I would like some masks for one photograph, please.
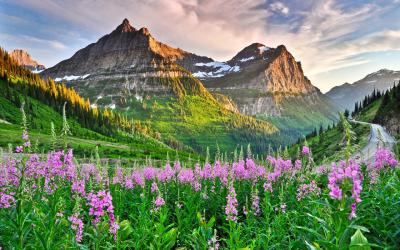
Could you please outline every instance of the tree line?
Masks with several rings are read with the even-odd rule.
[[[41,78],[38,74],[35,74],[21,66],[2,48],[0,48],[0,79],[5,80],[5,86],[6,96],[10,98],[17,99],[10,96],[13,89],[22,94],[33,98],[49,106],[61,114],[64,105],[66,102],[66,112],[67,116],[75,119],[84,127],[108,136],[114,136],[118,131],[135,132],[152,136],[155,132],[150,129],[147,124],[129,119],[125,116],[117,112],[107,109],[100,109],[91,107],[89,99],[82,98],[73,88],[69,88],[63,84],[56,84],[53,79],[49,78],[45,80]]]

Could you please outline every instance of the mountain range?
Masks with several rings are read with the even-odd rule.
[[[400,71],[395,71],[386,69],[382,69],[378,71],[370,74],[369,74],[363,78],[351,84],[345,83],[339,86],[334,87],[329,91],[325,94],[343,109],[353,110],[356,102],[360,102],[366,96],[372,93],[374,89],[379,90],[383,92],[387,90],[391,87],[393,87],[394,83],[400,81]]]
[[[70,58],[42,72],[41,76],[54,78],[58,82],[63,82],[73,87],[82,95],[90,99],[93,107],[106,107],[120,111],[135,119],[139,119],[149,123],[164,135],[173,136],[191,146],[204,149],[204,145],[229,143],[235,148],[238,142],[253,142],[262,141],[263,145],[269,144],[278,145],[291,143],[301,136],[322,125],[326,126],[336,120],[338,108],[314,86],[304,75],[301,65],[283,45],[271,48],[259,43],[253,43],[239,52],[231,59],[225,62],[216,61],[206,56],[201,56],[167,45],[156,40],[145,27],[137,29],[130,25],[129,20],[126,19],[112,32],[102,37],[97,41],[78,51]],[[205,137],[201,140],[194,136],[199,133]],[[218,125],[229,128],[229,134],[222,127],[218,130]],[[255,133],[250,130],[259,131]]]

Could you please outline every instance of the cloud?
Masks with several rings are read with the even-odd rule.
[[[42,0],[39,6],[36,0],[20,0],[11,2],[27,9],[49,20],[48,25],[54,23],[53,34],[45,43],[56,50],[66,49],[64,43],[68,43],[69,47],[77,48],[86,46],[89,41],[93,42],[103,35],[111,32],[126,16],[137,29],[143,26],[149,27],[151,34],[162,42],[202,55],[209,56],[219,60],[228,60],[244,47],[254,42],[260,42],[270,46],[285,44],[298,60],[301,60],[306,73],[313,81],[318,74],[352,66],[367,64],[370,60],[357,56],[372,51],[396,50],[400,25],[396,23],[399,12],[399,1],[387,0],[354,1],[340,0],[290,0],[241,0],[234,3],[230,0],[121,0],[109,1],[87,0],[83,1],[77,0],[64,1]],[[76,35],[59,37],[60,33]],[[319,86],[326,83],[314,82]]]
[[[62,42],[55,40],[51,40],[43,39],[31,36],[23,35],[22,35],[19,37],[30,43],[35,43],[47,46],[49,46],[55,49],[60,50],[67,48]]]
[[[289,14],[289,9],[284,3],[280,2],[275,2],[271,4],[270,5],[272,11],[282,13],[282,14],[287,15]]]

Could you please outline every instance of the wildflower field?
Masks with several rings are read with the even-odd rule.
[[[242,153],[229,158],[216,155],[214,162],[196,163],[192,165],[177,160],[173,162],[167,161],[163,167],[145,166],[140,167],[120,166],[109,166],[94,158],[91,163],[81,164],[73,155],[73,149],[52,150],[46,153],[37,153],[31,143],[26,125],[21,136],[24,143],[10,149],[8,153],[2,153],[0,165],[0,245],[2,249],[372,249],[397,249],[400,245],[400,171],[394,155],[387,149],[378,149],[374,161],[367,164],[356,162],[347,155],[342,161],[323,166],[314,166],[311,149],[304,145],[297,159],[285,159],[277,154],[271,155],[261,161],[254,160],[249,149],[246,157]]]

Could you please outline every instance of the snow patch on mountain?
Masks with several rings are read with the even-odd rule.
[[[72,75],[61,77],[63,78],[59,77],[55,78],[55,80],[56,82],[63,81],[63,80],[68,81],[81,80],[86,78],[91,75],[90,74],[86,74],[82,76],[78,76]]]
[[[252,57],[245,58],[238,60],[241,62],[246,62],[254,59],[254,56],[250,56]]]
[[[193,74],[193,76],[200,78],[213,77],[221,77],[228,73],[233,72],[239,72],[240,70],[240,66],[236,65],[235,66],[231,66],[228,64],[224,62],[220,62],[214,61],[215,62],[203,63],[196,63],[194,66],[211,68],[211,72],[199,71]]]
[[[272,48],[265,46],[262,46],[258,47],[258,48],[261,54],[267,51],[272,49]]]
[[[42,69],[37,69],[37,68],[31,71],[31,72],[35,74],[38,74],[42,72],[44,70]]]

